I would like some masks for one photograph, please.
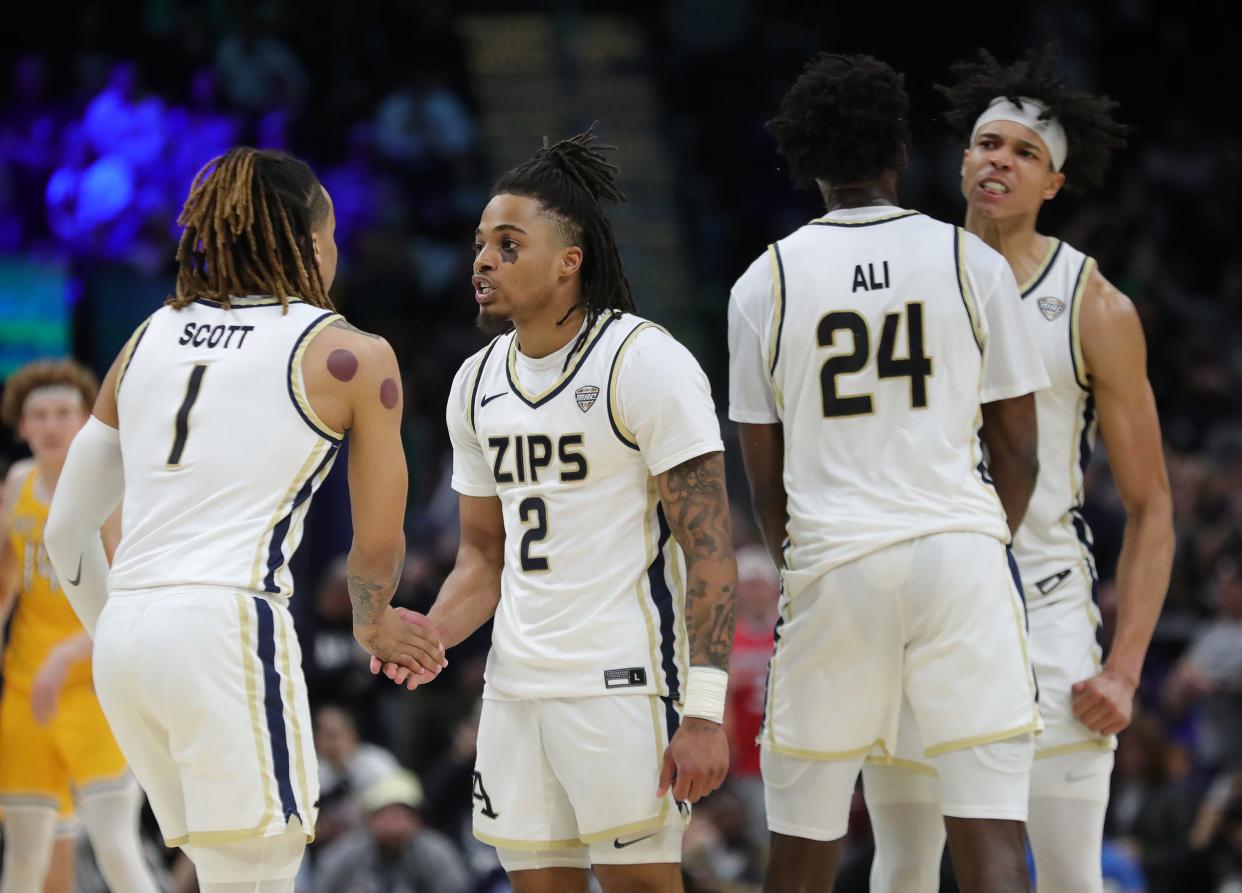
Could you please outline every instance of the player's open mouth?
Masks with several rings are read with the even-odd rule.
[[[476,300],[482,302],[490,299],[490,297],[495,287],[490,281],[481,276],[476,276],[471,279],[476,295]]]
[[[984,178],[980,183],[980,189],[983,191],[993,195],[1004,195],[1008,194],[1010,190],[1007,184],[992,178]]]

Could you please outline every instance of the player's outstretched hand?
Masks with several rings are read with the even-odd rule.
[[[439,635],[427,619],[421,615],[388,606],[374,625],[354,628],[355,637],[372,658],[412,674],[421,674],[425,679],[434,678],[447,664]]]
[[[1131,721],[1135,686],[1105,669],[1095,676],[1072,685],[1072,703],[1075,716],[1090,729],[1100,735],[1114,735],[1127,728]]]
[[[657,795],[661,797],[671,788],[675,800],[693,803],[709,794],[721,785],[727,774],[729,766],[729,749],[727,736],[721,724],[697,717],[689,717],[684,720],[665,751]]]
[[[382,662],[373,654],[370,661],[371,673],[377,675],[382,671],[385,676],[398,685],[404,684],[411,692],[421,684],[434,680],[439,671],[431,672],[422,668],[417,671],[412,671],[394,662]],[[439,639],[433,626],[426,616],[402,607],[394,608],[396,615],[406,622],[424,627]],[[447,665],[447,659],[442,659],[441,668]]]

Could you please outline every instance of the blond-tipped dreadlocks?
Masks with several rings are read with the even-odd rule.
[[[307,164],[285,153],[240,147],[210,161],[195,177],[178,222],[184,229],[177,252],[178,270],[176,292],[166,303],[180,308],[201,297],[228,304],[230,297],[253,295],[278,296],[286,307],[290,296],[297,296],[314,306],[333,308],[315,260],[311,233],[325,221],[329,207],[319,180]]]

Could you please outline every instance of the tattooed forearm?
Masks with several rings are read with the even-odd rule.
[[[687,575],[686,616],[691,664],[712,666],[727,670],[732,643],[735,609],[736,569],[732,546],[731,520],[725,483],[723,453],[714,453],[690,460],[660,475],[658,479],[660,498],[672,532],[686,555]]]
[[[376,581],[350,571],[347,572],[347,587],[351,602],[353,623],[355,627],[372,626],[377,622],[384,609],[388,606],[395,591],[401,574],[399,567],[396,574],[389,581]]]
[[[372,333],[367,332],[356,327],[343,318],[331,321],[330,326],[353,332],[376,340],[380,340],[380,336]]]

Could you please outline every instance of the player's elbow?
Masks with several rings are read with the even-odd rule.
[[[71,562],[71,555],[80,551],[86,532],[73,512],[65,509],[64,504],[54,499],[44,529],[43,539],[48,556],[58,573]]]
[[[364,535],[356,534],[349,554],[349,566],[354,567],[365,568],[378,575],[390,576],[396,573],[402,566],[405,556],[406,544],[403,531],[399,529],[395,531]]]

